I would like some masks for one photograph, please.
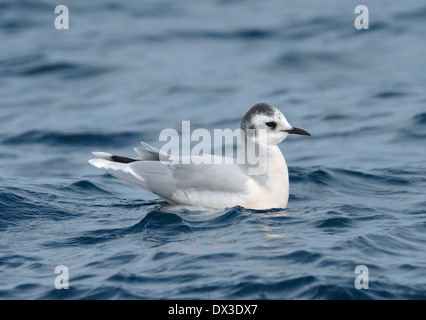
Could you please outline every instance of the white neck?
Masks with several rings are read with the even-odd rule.
[[[283,155],[277,145],[267,145],[266,159],[263,158],[259,160],[266,161],[266,170],[260,175],[253,175],[252,177],[258,187],[255,194],[251,195],[253,202],[251,205],[254,208],[285,208],[287,205],[289,194],[289,186],[288,169]]]
[[[281,151],[277,145],[269,145],[267,151],[268,158],[267,161],[267,170],[266,174],[268,175],[267,180],[267,185],[275,189],[281,189],[286,188],[288,194],[288,170],[286,162],[284,157]]]

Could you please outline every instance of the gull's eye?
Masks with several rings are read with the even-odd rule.
[[[275,122],[266,122],[265,124],[270,128],[275,129],[277,125],[277,123]]]

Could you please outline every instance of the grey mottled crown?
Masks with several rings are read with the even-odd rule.
[[[255,129],[252,119],[253,119],[253,117],[260,114],[272,117],[277,112],[275,107],[272,106],[266,103],[257,103],[246,113],[242,120],[241,125],[241,129],[245,131],[247,129]]]

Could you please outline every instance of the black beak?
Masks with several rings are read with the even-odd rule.
[[[288,130],[283,130],[286,132],[290,134],[296,134],[310,136],[312,135],[308,132],[302,129],[293,127],[292,129]]]

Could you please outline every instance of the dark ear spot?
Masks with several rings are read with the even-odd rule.
[[[269,128],[274,129],[276,128],[277,124],[276,122],[267,122],[265,123]]]

